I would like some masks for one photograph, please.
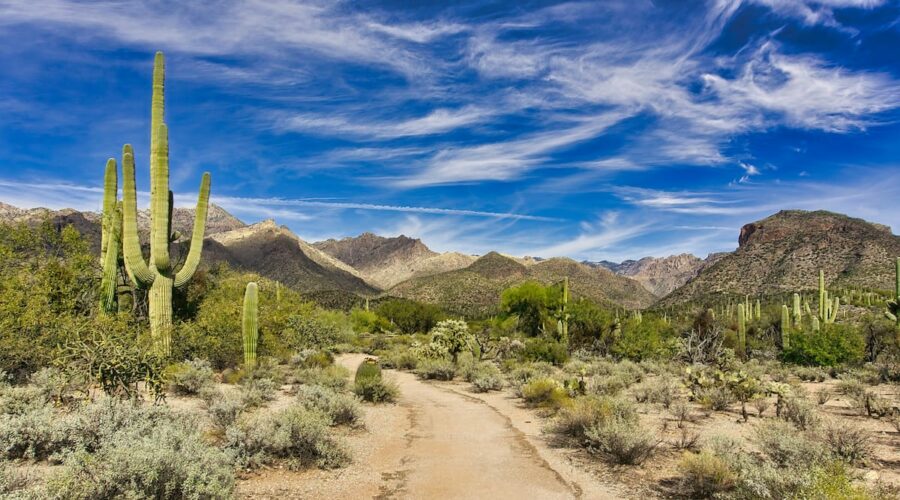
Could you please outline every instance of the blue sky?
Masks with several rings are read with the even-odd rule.
[[[355,235],[363,231],[420,237],[433,249],[616,260],[690,252],[700,255],[735,248],[739,226],[785,208],[830,209],[900,228],[900,3],[883,0],[821,0],[524,2],[363,2],[214,1],[97,2],[0,0],[0,201],[26,207],[98,209],[104,160],[118,155],[123,143],[133,143],[139,159],[138,188],[147,189],[150,83],[153,51],[167,54],[167,121],[170,132],[172,183],[179,204],[193,205],[202,171],[212,171],[214,201],[249,223],[272,217],[308,240]]]

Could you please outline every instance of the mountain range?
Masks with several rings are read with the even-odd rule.
[[[482,316],[496,312],[502,289],[531,279],[549,285],[568,277],[573,296],[630,309],[643,308],[654,304],[673,305],[720,294],[766,294],[815,288],[818,269],[824,269],[829,286],[852,286],[888,290],[894,278],[892,258],[900,255],[900,238],[884,226],[830,212],[783,211],[742,227],[735,252],[711,254],[704,259],[688,254],[616,262],[602,261],[577,262],[567,258],[520,258],[492,252],[479,256],[455,252],[437,253],[419,240],[405,236],[385,237],[366,232],[355,237],[309,243],[271,219],[248,226],[217,205],[210,205],[203,258],[205,265],[223,263],[279,281],[305,294],[328,294],[333,302],[346,305],[365,297],[398,297],[436,304],[455,314]],[[98,250],[101,220],[97,213],[72,210],[20,209],[0,202],[0,222],[22,222],[32,224],[48,219],[57,226],[72,225]],[[193,220],[193,209],[175,208],[172,229],[189,236]],[[145,240],[149,217],[144,211],[137,222]],[[182,249],[188,242],[183,238],[175,244]]]

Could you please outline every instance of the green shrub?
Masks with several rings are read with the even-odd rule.
[[[611,420],[620,420],[632,423],[637,423],[638,416],[635,407],[620,398],[588,396],[575,398],[563,405],[551,427],[552,432],[581,441],[585,438],[585,433],[589,428],[604,424]]]
[[[488,362],[483,362],[476,365],[471,374],[471,381],[474,392],[487,392],[502,389],[504,381],[501,373],[499,369],[494,363]]]
[[[326,368],[334,364],[334,356],[331,352],[322,350],[305,350],[291,359],[291,364],[294,366],[298,366],[306,368]]]
[[[293,382],[298,384],[309,385],[317,385],[326,387],[338,391],[346,389],[349,383],[349,371],[344,367],[337,365],[332,365],[324,369],[314,368],[301,369],[294,372],[293,377]]]
[[[226,447],[233,455],[237,464],[243,467],[257,467],[282,461],[290,468],[295,470],[313,465],[323,468],[337,468],[349,463],[350,457],[343,445],[329,434],[330,419],[320,412],[309,410],[298,404],[273,413],[259,413],[240,420],[226,431]]]
[[[166,371],[166,376],[170,389],[177,394],[186,395],[196,395],[204,388],[214,384],[213,371],[209,362],[205,360],[196,359],[188,361],[170,366]]]
[[[227,498],[233,495],[234,479],[231,464],[227,454],[203,441],[201,432],[191,420],[180,418],[152,428],[126,427],[105,438],[94,453],[82,449],[66,456],[62,469],[48,480],[47,491],[56,498],[92,500],[126,498]]]
[[[847,325],[832,324],[824,326],[820,331],[810,332],[798,332],[791,335],[791,340],[789,349],[784,350],[782,354],[784,360],[793,363],[806,365],[825,366],[833,366],[856,363],[862,361],[865,348],[865,341],[862,335],[855,327]]]
[[[441,309],[435,306],[402,299],[392,299],[380,303],[376,308],[377,314],[383,318],[387,318],[401,333],[410,334],[428,332],[445,316]]]
[[[568,393],[557,380],[550,378],[536,378],[522,386],[521,391],[523,399],[529,404],[535,406],[555,408],[560,408],[563,404],[569,400]]]
[[[679,463],[679,470],[681,474],[681,485],[684,492],[689,498],[712,498],[716,495],[726,492],[734,488],[736,481],[736,475],[724,460],[708,450],[702,450],[698,453],[686,452]]]
[[[356,395],[366,401],[374,403],[394,403],[399,396],[399,387],[393,382],[389,380],[379,379],[369,377],[361,379],[354,384],[353,390]]]
[[[520,352],[521,358],[526,361],[539,362],[546,362],[558,366],[563,365],[568,359],[567,346],[557,341],[544,338],[532,338],[525,341],[525,346]]]
[[[382,376],[381,368],[377,360],[370,358],[368,358],[361,363],[357,368],[354,379],[357,383],[364,379],[381,380]]]
[[[344,425],[357,426],[361,424],[363,413],[357,399],[351,395],[338,393],[330,389],[320,386],[300,386],[297,391],[298,402],[308,409],[320,411],[328,417],[332,425]]]
[[[385,352],[380,358],[381,364],[384,368],[391,368],[403,370],[414,370],[417,366],[419,359],[413,351],[407,348],[396,349]]]
[[[423,379],[444,380],[453,380],[456,373],[456,367],[452,361],[443,359],[425,359],[420,361],[416,369],[416,373]]]

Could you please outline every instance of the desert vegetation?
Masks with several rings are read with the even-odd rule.
[[[151,156],[150,231],[138,230],[133,149],[126,144],[121,155],[124,200],[118,200],[117,161],[106,164],[99,257],[76,228],[47,221],[0,226],[0,498],[231,498],[242,481],[275,470],[297,472],[352,467],[355,458],[347,442],[367,432],[366,413],[383,411],[405,397],[394,375],[464,395],[459,404],[496,403],[493,398],[515,398],[515,407],[542,423],[542,447],[569,452],[575,466],[592,472],[627,495],[678,498],[897,498],[900,481],[900,257],[896,261],[896,290],[829,286],[824,269],[810,278],[818,287],[762,294],[705,293],[690,301],[626,308],[595,290],[596,281],[580,295],[577,279],[532,269],[518,283],[506,277],[525,267],[495,254],[476,264],[503,277],[486,288],[489,299],[456,296],[450,305],[393,296],[353,297],[333,309],[279,281],[223,264],[205,263],[202,254],[211,178],[203,175],[190,240],[172,231],[167,134],[163,111],[163,57],[158,53],[154,69]],[[366,358],[349,370],[339,360],[349,352]],[[483,273],[455,273],[456,280],[482,279]],[[627,303],[646,303],[647,291]]]

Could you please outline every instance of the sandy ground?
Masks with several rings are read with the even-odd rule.
[[[460,384],[433,384],[420,381],[413,374],[387,371],[385,376],[394,378],[400,387],[401,395],[398,405],[367,406],[365,430],[349,431],[345,438],[353,453],[354,463],[345,468],[331,471],[316,470],[292,472],[275,469],[258,473],[239,482],[238,495],[244,498],[317,498],[450,499],[487,498],[492,500],[534,498],[622,498],[587,473],[569,464],[564,450],[550,448],[540,434],[540,423],[505,394],[475,395],[465,392]],[[353,369],[364,359],[364,355],[347,355],[340,358],[339,363]]]

